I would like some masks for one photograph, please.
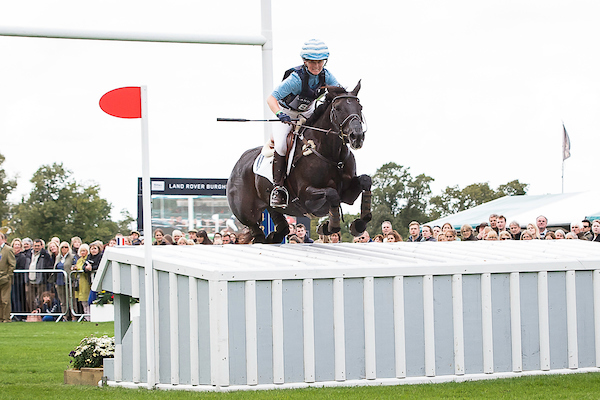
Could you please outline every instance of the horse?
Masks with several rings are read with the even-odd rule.
[[[297,137],[291,169],[285,183],[289,193],[288,207],[282,208],[271,208],[269,200],[273,185],[269,180],[253,172],[253,163],[262,151],[262,147],[246,150],[235,165],[227,184],[227,197],[231,210],[241,223],[249,227],[254,243],[281,243],[290,230],[284,215],[318,217],[331,216],[328,220],[319,226],[318,233],[326,235],[340,231],[340,203],[353,204],[362,192],[360,217],[352,222],[350,229],[353,236],[359,236],[365,231],[367,224],[371,219],[371,178],[367,175],[357,176],[354,156],[348,145],[355,150],[362,148],[365,136],[362,107],[357,96],[361,86],[360,80],[351,93],[340,87],[327,87],[327,93],[322,103],[315,110],[312,116],[298,127],[295,133]],[[276,229],[266,237],[260,225],[264,209],[268,209]]]

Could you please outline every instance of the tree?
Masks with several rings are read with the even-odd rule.
[[[415,220],[422,223],[429,219],[428,210],[429,203],[428,201],[431,194],[430,184],[434,179],[423,174],[413,177],[410,173],[409,168],[390,162],[379,168],[373,176],[373,218],[368,229],[371,237],[380,232],[381,223],[386,220],[391,221],[393,226],[402,236],[406,237],[408,233],[408,226],[411,221]]]
[[[474,207],[495,199],[509,195],[525,195],[529,185],[521,183],[516,179],[503,185],[500,185],[497,190],[491,189],[488,183],[475,183],[467,186],[461,190],[458,186],[448,187],[443,191],[441,195],[433,196],[430,201],[432,208],[431,215],[432,219],[436,219],[463,211]]]
[[[8,179],[5,170],[1,167],[5,160],[5,157],[0,153],[0,227],[7,225],[7,219],[9,215],[10,208],[10,204],[8,203],[7,199],[11,192],[13,192],[17,186],[17,183],[15,179]]]
[[[99,196],[99,186],[95,184],[88,186],[80,185],[71,178],[72,172],[64,168],[62,163],[41,166],[34,174],[30,181],[35,185],[27,199],[23,199],[15,208],[12,224],[17,236],[48,239],[56,235],[64,240],[78,235],[86,243],[98,239],[106,242],[117,233],[119,228],[118,224],[110,220],[111,204]]]

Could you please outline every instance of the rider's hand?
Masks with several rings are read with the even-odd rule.
[[[281,122],[286,123],[291,123],[291,119],[289,115],[285,114],[286,113],[279,111],[276,115],[279,119]]]

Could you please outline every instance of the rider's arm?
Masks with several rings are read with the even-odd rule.
[[[267,99],[267,103],[269,107],[274,114],[276,114],[280,111],[281,111],[278,101],[273,95],[269,95],[269,96]]]

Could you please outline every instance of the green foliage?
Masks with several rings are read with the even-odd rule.
[[[87,186],[79,184],[72,179],[72,172],[64,168],[62,163],[49,165],[44,165],[36,171],[31,180],[34,186],[28,198],[21,201],[14,209],[11,224],[16,235],[22,237],[42,238],[46,239],[55,236],[66,238],[78,235],[85,243],[98,239],[106,242],[118,232],[119,226],[110,219],[111,204],[99,196],[100,187],[95,184]]]
[[[432,197],[430,201],[432,206],[431,215],[431,219],[436,219],[462,211],[469,209],[495,199],[506,196],[515,195],[525,195],[529,185],[521,183],[517,180],[512,181],[500,186],[495,190],[491,188],[488,183],[477,183],[469,185],[461,190],[459,186],[447,187],[440,195]]]
[[[5,222],[9,215],[10,206],[7,201],[7,197],[14,191],[17,186],[16,179],[8,179],[5,170],[1,167],[5,160],[5,157],[0,153],[0,227],[7,225]]]
[[[393,226],[403,237],[407,237],[409,223],[414,220],[421,222],[428,220],[429,197],[431,193],[430,183],[435,179],[423,174],[413,177],[410,173],[409,168],[390,162],[379,168],[373,176],[373,186],[372,190],[373,198],[373,218],[367,230],[372,237],[381,231],[381,223],[387,220],[391,221]]]

